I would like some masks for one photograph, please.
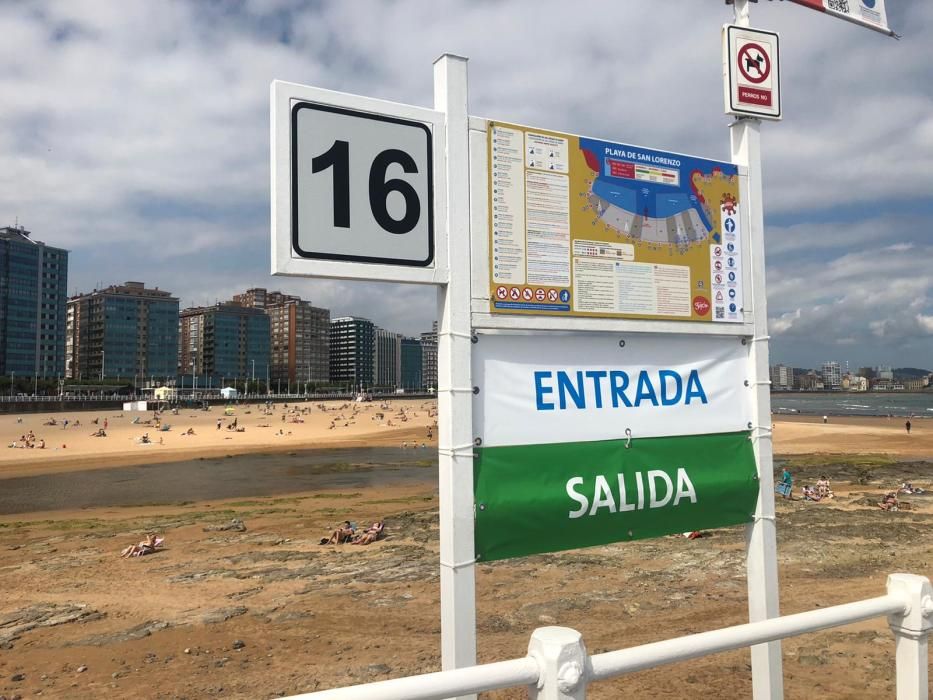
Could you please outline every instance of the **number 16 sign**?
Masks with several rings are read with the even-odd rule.
[[[275,81],[272,87],[273,273],[420,282],[440,282],[435,265],[434,205],[436,133],[444,129],[442,115],[435,111]]]

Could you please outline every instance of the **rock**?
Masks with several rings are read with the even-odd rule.
[[[169,628],[171,624],[165,621],[150,621],[119,632],[102,634],[96,635],[79,640],[75,642],[68,642],[64,646],[103,646],[111,644],[140,639],[149,636],[154,632]]]
[[[88,667],[87,666],[82,664],[82,665],[77,668],[76,671],[78,673],[82,673],[86,671],[87,671]]]
[[[233,607],[223,608],[207,612],[201,617],[201,622],[205,624],[215,624],[224,622],[232,618],[245,614],[248,610],[246,607],[239,606]]]
[[[384,664],[373,664],[368,666],[365,670],[367,675],[372,676],[389,674],[392,669],[388,666]]]
[[[21,673],[17,673],[17,674],[12,675],[10,679],[13,682],[19,682],[24,681],[26,677],[25,674]]]
[[[184,651],[185,654],[189,654],[191,653],[191,649],[189,648],[185,648]]]
[[[552,616],[548,615],[539,615],[537,619],[540,622],[544,624],[553,625],[557,623],[557,619]]]
[[[203,531],[207,532],[216,531],[230,531],[245,532],[247,529],[242,520],[233,517],[230,522],[223,525],[208,526],[203,528]]]
[[[241,640],[237,639],[236,641],[235,639],[232,645],[232,648],[236,650],[242,649],[247,645]]]

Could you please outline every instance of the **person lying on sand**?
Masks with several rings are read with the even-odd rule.
[[[878,505],[882,510],[889,511],[896,511],[898,508],[898,500],[895,492],[891,491],[886,494]]]
[[[329,538],[326,537],[321,539],[320,544],[339,544],[350,541],[353,537],[356,531],[356,527],[349,520],[345,521],[332,532]]]
[[[121,558],[126,558],[138,556],[142,556],[153,553],[163,545],[164,537],[159,537],[154,533],[149,533],[146,538],[137,544],[131,545],[122,550],[121,554]]]
[[[358,545],[367,545],[375,541],[381,536],[383,535],[385,527],[384,521],[379,521],[374,523],[367,530],[352,540],[351,544]]]
[[[817,502],[821,500],[821,496],[817,492],[815,488],[808,485],[803,487],[803,497],[805,501],[810,501]]]

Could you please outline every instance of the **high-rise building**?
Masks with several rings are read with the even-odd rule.
[[[365,390],[374,384],[375,336],[375,328],[373,322],[367,319],[354,317],[342,317],[331,320],[330,339],[330,379],[333,384],[357,390],[362,386]]]
[[[374,366],[375,386],[394,389],[401,385],[401,335],[377,327],[374,332],[375,352]]]
[[[840,389],[842,382],[842,373],[840,364],[834,361],[824,362],[821,368],[821,373],[825,389]]]
[[[773,390],[788,390],[794,388],[794,377],[793,368],[780,364],[770,367],[771,381],[771,386]]]
[[[183,310],[180,314],[179,329],[178,371],[183,383],[200,386],[229,384],[237,380],[254,379],[264,382],[271,378],[270,349],[270,319],[263,310],[228,302],[208,307],[196,307]]]
[[[328,309],[318,308],[297,296],[284,294],[277,291],[270,292],[262,288],[253,288],[233,297],[234,302],[243,306],[265,310],[270,320],[271,380],[276,381],[321,384],[330,380],[329,364],[329,349],[330,313]]]
[[[12,375],[48,377],[61,377],[65,369],[65,342],[68,251],[32,239],[30,233],[21,227],[0,227],[0,375]]]
[[[179,300],[166,291],[146,288],[144,283],[128,281],[123,285],[114,285],[69,299],[67,303],[66,376],[73,379],[133,378],[152,379],[175,377],[177,362]]]
[[[421,334],[420,340],[422,348],[422,381],[425,388],[432,389],[436,389],[438,381],[438,340],[437,321],[432,323],[432,331]]]
[[[400,382],[399,387],[408,391],[421,391],[424,386],[422,379],[422,346],[420,340],[416,338],[404,337],[400,339]]]

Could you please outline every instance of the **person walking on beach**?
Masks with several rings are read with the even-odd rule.
[[[909,418],[905,421],[905,426],[907,434],[909,435],[911,430],[911,422]]]
[[[216,424],[216,430],[220,431],[219,430],[221,429],[222,419],[220,418],[218,418]]]

